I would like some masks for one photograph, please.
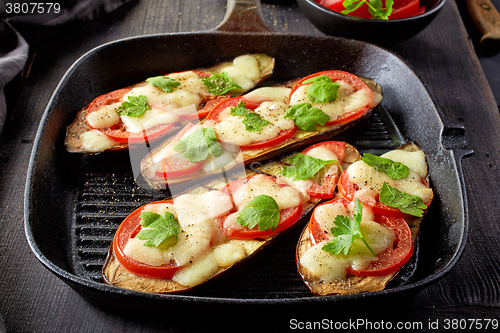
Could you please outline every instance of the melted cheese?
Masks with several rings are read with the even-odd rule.
[[[172,279],[186,286],[192,286],[202,283],[216,273],[219,269],[229,267],[246,256],[248,252],[246,245],[250,248],[254,241],[234,241],[225,237],[220,225],[214,218],[226,214],[232,209],[233,205],[230,197],[225,193],[218,191],[211,191],[201,194],[184,194],[174,199],[174,203],[156,203],[145,206],[143,211],[153,212],[162,215],[168,212],[172,213],[178,220],[181,227],[177,243],[169,248],[162,250],[152,247],[144,246],[145,241],[135,238],[129,239],[124,249],[125,255],[140,262],[153,266],[157,266],[175,262],[183,267],[178,270]]]
[[[424,202],[429,202],[432,198],[433,194],[432,190],[423,184],[421,176],[415,171],[410,169],[408,177],[397,180],[391,179],[386,173],[377,171],[360,160],[349,166],[348,171],[349,180],[358,185],[359,189],[354,196],[359,197],[361,201],[376,203],[375,198],[379,192],[384,182],[393,187],[394,187],[403,192],[421,197]]]
[[[301,103],[310,103],[314,107],[318,108],[330,116],[330,121],[336,120],[343,115],[356,110],[367,105],[372,105],[374,102],[374,94],[371,89],[365,88],[355,91],[352,85],[342,81],[336,81],[340,84],[335,101],[327,103],[321,103],[311,102],[308,96],[307,89],[310,85],[302,85],[294,92],[290,99],[290,105],[295,105]]]
[[[388,152],[380,156],[391,160],[405,164],[408,168],[413,170],[419,174],[424,179],[427,175],[427,165],[424,152],[420,150],[412,152],[405,151],[401,149],[397,149]]]
[[[114,103],[109,105],[105,105],[93,112],[88,113],[86,117],[87,123],[93,128],[101,129],[102,128],[108,128],[114,125],[119,123],[120,117],[116,111],[117,111],[121,104],[121,103]]]
[[[259,103],[266,101],[272,101],[277,102],[288,103],[289,96],[292,88],[282,87],[263,87],[254,90],[244,95],[244,99],[248,101]]]
[[[251,89],[254,86],[255,82],[259,80],[261,75],[258,61],[252,56],[248,55],[242,55],[234,59],[232,63],[226,63],[221,66],[218,70],[220,72],[226,72],[235,83],[239,85],[242,89],[244,91]]]
[[[297,190],[290,186],[281,187],[270,178],[262,175],[257,175],[249,179],[247,183],[239,188],[233,195],[234,202],[238,209],[244,208],[251,200],[260,195],[267,195],[273,198],[277,203],[280,209],[281,210],[292,207],[298,206],[301,202],[300,196]]]
[[[242,146],[274,138],[282,131],[291,129],[295,127],[294,121],[288,119],[284,119],[288,105],[281,102],[263,102],[259,107],[254,110],[261,118],[270,122],[270,124],[265,125],[260,132],[251,132],[246,130],[246,126],[242,123],[243,117],[239,116],[232,116],[229,108],[222,112],[219,118],[220,122],[216,123],[212,121],[208,121],[204,123],[207,126],[212,126],[219,140],[236,144]]]
[[[115,147],[117,144],[117,142],[97,130],[90,130],[83,133],[79,135],[79,139],[81,143],[84,150],[91,153],[94,152],[98,152]]]

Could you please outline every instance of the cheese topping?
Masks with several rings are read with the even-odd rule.
[[[178,235],[178,242],[169,248],[163,250],[153,247],[144,246],[145,241],[134,238],[129,239],[124,249],[125,255],[142,263],[154,266],[159,266],[175,262],[183,267],[174,275],[173,280],[187,286],[191,286],[201,283],[216,272],[219,267],[228,267],[246,256],[246,249],[242,244],[233,242],[225,237],[220,225],[214,218],[227,214],[233,207],[232,201],[228,194],[216,190],[200,194],[185,194],[175,198],[173,203],[158,203],[145,206],[143,210],[163,215],[167,212],[172,213],[179,223],[181,230]]]
[[[116,146],[117,142],[97,130],[91,130],[82,133],[79,136],[82,146],[85,151],[91,152],[99,152],[103,150],[112,148]]]
[[[263,87],[254,90],[244,95],[244,99],[248,101],[259,103],[266,101],[270,101],[288,103],[289,96],[292,88],[282,87]]]
[[[249,181],[238,189],[233,195],[233,200],[238,210],[243,209],[251,200],[260,195],[267,195],[273,198],[277,203],[280,210],[297,206],[301,203],[300,195],[296,189],[290,186],[284,186],[282,187],[276,183],[269,177],[262,175],[257,175],[249,179]]]
[[[429,202],[433,196],[433,191],[422,183],[422,177],[416,172],[410,169],[408,177],[397,180],[392,179],[384,172],[379,172],[362,161],[358,161],[349,166],[348,171],[349,180],[357,185],[359,189],[354,196],[357,197],[362,201],[367,202],[376,203],[376,197],[380,192],[380,190],[384,182],[391,186],[396,188],[401,191],[410,194],[420,197],[425,202]]]
[[[328,252],[322,250],[323,246],[334,238],[330,231],[334,224],[335,217],[338,215],[351,216],[351,212],[346,209],[342,203],[333,203],[319,206],[315,210],[314,215],[329,239],[328,241],[323,241],[309,248],[300,258],[300,264],[304,267],[307,274],[311,275],[326,282],[331,282],[338,279],[344,279],[347,273],[346,270],[349,266],[357,270],[362,270],[367,268],[371,262],[377,260],[364,244],[359,238],[355,239],[347,255],[342,254],[334,255]],[[396,239],[395,233],[391,230],[378,223],[373,221],[373,214],[367,209],[363,209],[362,220],[360,225],[361,233],[375,253],[379,254],[393,245]]]
[[[259,62],[253,56],[249,55],[243,55],[235,58],[232,63],[225,63],[220,66],[214,67],[214,69],[216,68],[218,72],[226,72],[235,83],[239,85],[242,89],[244,91],[251,89],[254,85],[260,78],[261,72],[260,74]]]
[[[424,179],[427,175],[427,165],[424,152],[420,150],[411,152],[400,149],[396,149],[388,152],[381,155],[381,157],[405,164],[408,168],[413,170],[419,174]]]
[[[342,81],[336,81],[340,84],[335,101],[327,103],[321,103],[311,102],[308,96],[307,89],[310,85],[302,85],[293,93],[290,99],[290,105],[295,105],[301,103],[310,103],[312,106],[320,109],[330,117],[330,121],[334,121],[343,115],[361,108],[367,105],[373,105],[374,94],[370,88],[364,88],[354,92],[354,87],[347,83]]]
[[[262,141],[274,138],[282,131],[291,129],[295,127],[294,120],[284,119],[288,105],[281,102],[263,102],[254,110],[261,118],[271,123],[263,126],[261,132],[255,132],[247,131],[245,125],[242,121],[244,117],[238,116],[233,116],[230,114],[231,108],[228,108],[220,114],[218,123],[211,120],[206,121],[204,125],[213,127],[218,139],[222,141],[234,143],[239,146],[243,146]]]

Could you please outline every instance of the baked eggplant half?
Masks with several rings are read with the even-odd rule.
[[[123,288],[154,293],[170,293],[186,291],[207,281],[253,255],[280,234],[298,222],[320,202],[317,192],[324,197],[326,191],[334,191],[341,169],[353,162],[352,147],[344,142],[325,142],[295,154],[263,164],[254,164],[239,177],[228,179],[222,177],[197,186],[172,199],[150,203],[135,210],[122,223],[117,230],[102,272],[105,283]],[[302,167],[296,160],[296,156],[307,156],[314,161],[307,160],[309,166],[319,163],[305,176]],[[301,180],[294,180],[295,173],[301,176]]]
[[[75,120],[67,128],[65,143],[68,152],[97,153],[107,150],[125,148],[131,145],[143,145],[173,132],[179,125],[183,126],[188,121],[198,120],[206,116],[213,107],[223,100],[247,92],[271,74],[274,69],[274,58],[264,54],[249,54],[236,57],[232,61],[224,62],[208,68],[182,71],[161,76],[151,77],[140,83],[99,96],[79,112]]]
[[[339,179],[338,192],[334,199],[316,206],[309,222],[302,233],[296,249],[297,268],[303,280],[312,293],[316,295],[341,295],[382,290],[387,284],[411,258],[420,226],[424,215],[433,199],[433,190],[427,185],[428,177],[424,152],[415,144],[409,143],[396,150],[390,151],[380,156],[365,154],[343,172]]]
[[[345,71],[332,70],[313,74],[299,80],[295,80],[293,86],[285,84],[273,87],[263,87],[241,96],[224,100],[215,107],[200,124],[190,123],[174,137],[168,139],[149,153],[141,162],[141,173],[150,186],[156,189],[165,189],[170,185],[193,181],[206,176],[227,171],[237,165],[244,165],[267,160],[301,149],[315,143],[328,140],[355,128],[371,115],[373,110],[382,101],[381,89],[374,81],[358,77]]]

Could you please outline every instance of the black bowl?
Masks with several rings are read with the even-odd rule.
[[[413,17],[394,20],[365,19],[346,15],[339,13],[321,5],[313,0],[297,0],[299,7],[312,24],[322,32],[328,35],[355,39],[385,45],[391,45],[399,43],[416,35],[422,30],[436,17],[446,0],[421,0],[421,5],[425,6],[426,10],[423,14]]]

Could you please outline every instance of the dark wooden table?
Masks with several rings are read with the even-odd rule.
[[[86,52],[103,43],[125,37],[167,32],[187,32],[213,29],[224,17],[226,0],[204,0],[192,1],[170,0],[142,0],[131,2],[113,13],[95,21],[35,36],[31,41],[30,59],[23,74],[7,87],[9,117],[0,139],[0,315],[8,332],[147,332],[170,331],[208,331],[190,323],[196,322],[196,313],[187,313],[185,318],[167,310],[162,318],[149,318],[147,309],[138,310],[135,316],[119,314],[103,310],[85,300],[41,265],[30,250],[25,237],[23,219],[23,195],[30,154],[38,125],[47,104],[59,81],[71,64]],[[442,11],[434,22],[420,34],[405,42],[390,48],[411,65],[422,79],[449,120],[465,127],[467,145],[475,154],[462,160],[470,218],[467,246],[460,261],[448,275],[417,294],[404,300],[404,304],[380,304],[379,321],[392,322],[422,322],[425,328],[439,319],[440,330],[447,331],[444,326],[445,320],[466,320],[469,328],[473,320],[500,319],[500,186],[500,122],[497,105],[468,36],[454,0],[448,0]],[[293,1],[275,1],[274,3],[264,2],[262,7],[266,21],[278,31],[311,35],[322,35],[307,20]],[[257,329],[262,321],[264,331],[270,321],[281,331],[291,328],[290,321],[298,314],[282,315],[280,320],[273,321],[273,314],[256,312],[251,314],[241,313],[243,323],[252,322]],[[324,312],[313,314],[304,309],[299,319],[306,322],[319,319],[344,320],[366,318],[370,309],[347,313],[331,312],[325,304]],[[214,321],[207,323],[212,330],[220,324]],[[449,327],[451,331],[468,331]]]

